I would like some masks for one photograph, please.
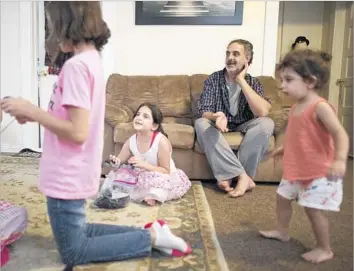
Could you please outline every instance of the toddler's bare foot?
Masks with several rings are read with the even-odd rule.
[[[220,181],[222,182],[218,182],[218,187],[222,190],[226,192],[229,192],[233,190],[234,189],[230,187],[230,185],[229,181]]]
[[[302,254],[302,258],[307,261],[313,263],[319,263],[327,261],[333,259],[334,255],[332,251],[325,250],[321,248],[316,248],[306,253]]]
[[[259,231],[260,235],[266,238],[278,240],[284,242],[286,242],[290,240],[290,237],[286,234],[280,232],[276,230],[272,230],[274,231]]]
[[[246,192],[252,189],[256,186],[255,182],[246,174],[240,176],[236,187],[234,191],[230,192],[229,193],[229,197],[233,197],[234,198],[243,196]]]
[[[156,204],[156,200],[152,199],[144,199],[144,201],[148,204],[146,205],[153,206]]]

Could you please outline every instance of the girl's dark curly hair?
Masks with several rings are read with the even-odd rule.
[[[287,53],[281,62],[277,66],[277,71],[280,71],[289,68],[293,70],[302,77],[304,81],[310,82],[314,81],[315,77],[315,89],[320,89],[328,82],[330,75],[330,66],[331,56],[329,53],[321,51],[316,51],[309,49],[303,49],[299,50],[294,50]]]

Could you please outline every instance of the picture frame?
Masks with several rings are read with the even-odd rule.
[[[243,1],[135,1],[135,24],[138,25],[242,25],[243,19]]]

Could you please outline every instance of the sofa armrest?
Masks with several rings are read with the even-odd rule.
[[[131,109],[126,106],[123,105],[117,106],[109,104],[106,104],[105,119],[105,121],[113,127],[114,127],[119,123],[123,123],[132,121],[133,115],[133,113]]]
[[[280,131],[279,133],[275,135],[275,144],[274,148],[277,148],[284,145],[285,135],[285,131]]]
[[[114,131],[114,127],[112,127],[109,123],[105,121],[104,126],[104,143],[102,155],[102,162],[109,158],[109,155],[114,153],[114,140],[113,135]],[[101,174],[105,175],[110,171],[106,168],[102,167],[101,170]]]
[[[113,154],[114,150],[114,136],[113,138],[114,128],[110,124],[105,121],[104,126],[104,143],[103,154],[103,158],[106,159],[109,157],[109,154]]]
[[[273,120],[275,124],[274,133],[276,135],[282,132],[284,132],[287,126],[288,120],[289,108],[283,108],[283,109],[272,111],[269,113],[268,117],[272,119]]]
[[[115,150],[114,137],[114,127],[119,123],[130,122],[133,117],[133,113],[128,107],[123,105],[119,106],[112,105],[110,104],[106,104],[105,110],[104,131],[104,146],[102,156],[102,160],[108,159],[110,154],[113,154]],[[107,174],[107,168],[102,168],[102,174]]]

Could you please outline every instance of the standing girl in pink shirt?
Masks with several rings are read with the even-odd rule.
[[[188,245],[180,238],[172,234],[167,225],[160,221],[151,222],[145,229],[102,224],[92,224],[86,223],[85,207],[86,199],[95,195],[98,191],[101,168],[103,144],[105,103],[105,81],[99,52],[107,42],[111,32],[102,18],[100,2],[82,1],[50,1],[46,8],[47,15],[51,32],[50,39],[58,42],[60,49],[63,53],[73,52],[73,56],[64,63],[59,74],[57,84],[55,84],[47,112],[21,98],[12,98],[4,99],[1,103],[4,111],[17,118],[19,122],[34,121],[39,123],[46,128],[44,138],[43,149],[40,167],[40,179],[39,184],[40,190],[47,196],[47,207],[54,236],[63,262],[70,266],[92,262],[114,261],[146,256],[150,254],[152,247],[166,253],[180,256],[190,252]]]
[[[343,194],[343,185],[342,180],[345,174],[349,147],[349,140],[347,134],[339,121],[333,108],[325,99],[319,96],[317,92],[326,84],[329,78],[329,66],[330,56],[326,53],[316,52],[308,49],[292,51],[288,53],[279,65],[283,91],[288,95],[296,99],[296,103],[290,110],[284,146],[277,149],[270,156],[284,154],[283,161],[284,166],[283,177],[277,191],[277,228],[272,231],[261,231],[260,234],[265,237],[285,241],[289,240],[288,231],[292,213],[291,201],[295,200],[299,205],[303,206],[312,226],[317,243],[316,248],[302,255],[304,260],[314,263],[318,263],[332,259],[334,255],[331,248],[330,242],[329,223],[324,211],[339,211]]]

